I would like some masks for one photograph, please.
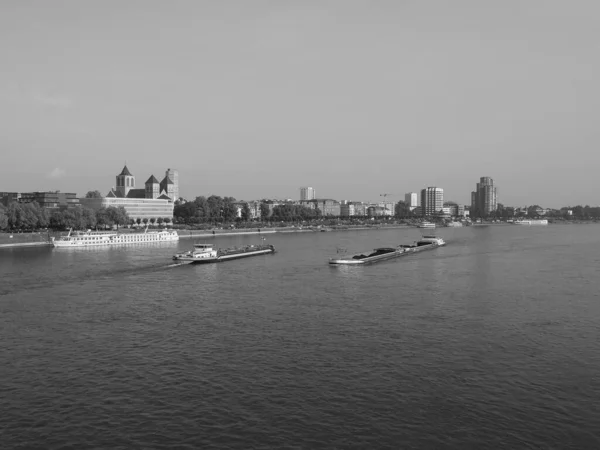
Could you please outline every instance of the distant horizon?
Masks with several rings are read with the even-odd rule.
[[[396,201],[429,186],[442,187],[447,200],[470,205],[470,194],[481,176],[491,176],[498,188],[498,202],[508,205],[536,204],[550,208],[598,203],[593,183],[600,156],[596,118],[600,103],[600,60],[596,57],[600,31],[596,24],[600,3],[581,1],[538,0],[486,3],[463,0],[422,2],[369,3],[364,1],[272,2],[267,0],[220,2],[179,1],[177,7],[157,0],[143,2],[34,1],[0,3],[0,50],[6,70],[0,73],[0,112],[1,190],[15,192],[60,190],[79,193],[97,189],[106,195],[125,161],[139,179],[162,173],[169,167],[180,171],[180,196],[217,195],[250,198],[299,198],[299,186],[313,186],[321,197],[376,202],[384,192]]]

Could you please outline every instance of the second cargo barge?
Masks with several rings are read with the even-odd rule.
[[[446,245],[445,241],[441,238],[436,236],[423,236],[420,240],[410,245],[399,245],[396,247],[385,247],[374,249],[373,252],[367,254],[361,253],[346,257],[338,258],[330,258],[329,264],[334,265],[350,265],[367,264],[395,258],[435,248]]]

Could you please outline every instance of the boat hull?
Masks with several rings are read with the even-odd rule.
[[[223,254],[213,257],[196,258],[189,256],[177,256],[172,259],[178,262],[192,264],[203,264],[223,262],[232,260],[261,255],[274,253],[276,251],[272,248],[265,249],[250,251],[233,252],[229,254]]]
[[[164,242],[175,242],[179,240],[179,235],[176,233],[167,233],[163,234],[159,233],[133,233],[113,236],[108,235],[106,236],[99,235],[95,236],[84,235],[80,236],[75,236],[65,239],[58,239],[52,238],[51,243],[54,248],[74,248],[119,245],[127,245],[151,243]]]
[[[416,246],[401,246],[398,250],[384,254],[358,259],[353,258],[355,257],[339,258],[333,258],[329,260],[329,265],[359,265],[370,264],[386,260],[393,259],[436,248],[446,245],[445,243],[437,244],[439,243],[432,243]]]

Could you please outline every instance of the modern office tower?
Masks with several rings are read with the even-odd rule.
[[[412,211],[419,206],[419,197],[417,193],[415,192],[410,192],[405,194],[405,200],[406,208],[410,211]]]
[[[312,200],[316,199],[316,190],[311,187],[301,187],[300,190],[300,200]]]
[[[476,190],[471,193],[471,214],[477,216],[486,217],[494,213],[497,209],[497,189],[491,177],[481,177],[480,182],[476,184]]]
[[[443,206],[443,189],[436,187],[428,187],[425,189],[421,190],[421,210],[423,216],[430,216],[440,214],[442,210]]]

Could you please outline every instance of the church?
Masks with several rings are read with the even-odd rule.
[[[116,176],[116,190],[113,186],[106,197],[115,198],[157,199],[175,201],[179,198],[178,179],[178,170],[167,169],[164,179],[159,182],[155,176],[153,175],[147,180],[143,189],[135,189],[135,178],[125,164],[120,174]]]
[[[173,216],[174,203],[179,197],[179,184],[178,171],[173,169],[167,169],[161,182],[153,175],[146,181],[143,188],[136,188],[136,178],[125,165],[122,170],[116,177],[116,186],[111,189],[105,197],[99,198],[80,198],[80,203],[84,206],[97,210],[104,207],[112,206],[116,207],[123,206],[132,220],[156,219],[161,218],[172,222]]]

